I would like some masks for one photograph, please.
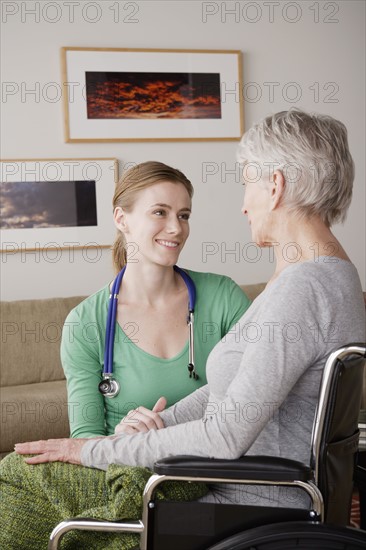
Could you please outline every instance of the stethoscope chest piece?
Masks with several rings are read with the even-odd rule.
[[[108,377],[104,377],[104,378],[99,384],[98,388],[100,392],[104,397],[111,398],[117,396],[120,390],[120,385],[114,378]]]

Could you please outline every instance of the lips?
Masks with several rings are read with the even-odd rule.
[[[157,239],[156,242],[161,245],[166,247],[169,248],[173,249],[178,247],[179,245],[180,244],[176,242],[163,240]]]

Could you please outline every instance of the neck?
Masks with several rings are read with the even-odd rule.
[[[274,232],[275,237],[271,241],[274,251],[276,262],[275,272],[271,279],[271,282],[288,266],[307,261],[317,261],[320,256],[335,257],[350,261],[349,258],[339,242],[330,230],[319,217],[313,217],[309,219],[300,219],[296,216],[289,216],[283,215]]]
[[[186,287],[180,275],[174,271],[173,266],[143,265],[139,262],[134,263],[128,263],[123,279],[121,287],[123,290],[122,299],[129,302],[138,302],[153,305],[162,301],[166,301],[170,293],[174,293]]]

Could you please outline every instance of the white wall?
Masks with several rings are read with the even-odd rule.
[[[366,286],[365,245],[365,3],[358,1],[239,2],[153,1],[120,2],[112,1],[86,2],[8,2],[2,1],[1,75],[4,89],[14,91],[1,96],[1,155],[2,159],[117,157],[121,164],[156,159],[180,168],[189,176],[196,188],[190,238],[179,264],[183,266],[228,274],[240,284],[268,280],[273,267],[269,251],[264,250],[257,262],[252,262],[254,248],[246,246],[250,241],[249,229],[240,212],[243,188],[234,172],[236,142],[116,143],[63,143],[63,118],[61,101],[52,102],[43,92],[49,83],[60,83],[59,51],[62,46],[201,49],[237,49],[242,51],[244,67],[245,127],[266,115],[295,105],[308,110],[326,113],[342,120],[348,128],[350,145],[356,164],[356,178],[353,199],[347,222],[334,229],[358,269],[365,290]],[[88,294],[98,289],[112,277],[110,252],[106,249],[99,260],[94,262],[79,250],[72,259],[66,250],[57,262],[47,261],[38,254],[1,254],[1,296],[2,300]],[[214,243],[218,253],[203,257],[203,243]],[[206,163],[217,163],[217,173],[203,178]],[[39,89],[40,93],[24,93],[32,89]],[[226,252],[235,249],[241,257]],[[99,21],[91,22],[98,15]]]

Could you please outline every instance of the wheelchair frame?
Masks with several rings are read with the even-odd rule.
[[[320,473],[320,451],[323,441],[327,411],[335,377],[336,365],[351,357],[366,358],[366,344],[348,344],[332,352],[326,362],[323,373],[317,406],[314,419],[311,446],[310,467],[295,461],[281,458],[244,456],[237,460],[229,461],[196,457],[170,457],[155,464],[155,471],[146,484],[143,495],[143,510],[142,519],[134,522],[113,522],[88,519],[69,519],[58,524],[50,535],[48,550],[56,550],[63,535],[72,529],[101,531],[118,533],[127,532],[141,534],[140,550],[149,550],[149,533],[150,515],[155,506],[153,498],[156,488],[162,483],[169,480],[214,483],[232,483],[244,485],[269,485],[298,487],[307,492],[312,502],[312,509],[308,512],[308,522],[324,523],[324,507],[323,496],[318,486]]]

